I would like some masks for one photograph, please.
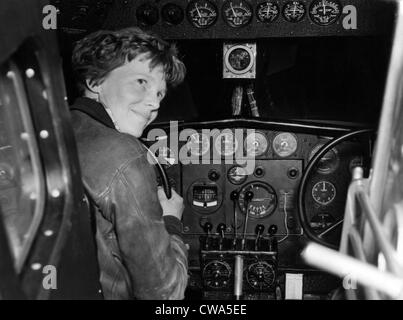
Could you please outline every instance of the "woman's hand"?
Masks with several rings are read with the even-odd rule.
[[[171,199],[167,198],[164,191],[162,187],[158,187],[158,191],[157,192],[159,201],[163,211],[163,216],[173,216],[181,220],[184,208],[183,199],[174,189],[170,189],[172,190],[172,194]]]

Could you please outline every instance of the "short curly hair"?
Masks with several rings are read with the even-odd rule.
[[[150,32],[146,32],[136,27],[132,27],[114,31],[102,30],[90,34],[77,42],[73,51],[72,58],[72,65],[74,73],[76,77],[79,90],[83,93],[87,87],[86,82],[88,79],[90,85],[100,85],[111,71],[131,61],[141,54],[145,54],[150,61],[150,69],[160,65],[163,67],[167,86],[173,87],[181,83],[185,77],[186,69],[184,64],[178,57],[178,52],[176,46],[165,41]]]

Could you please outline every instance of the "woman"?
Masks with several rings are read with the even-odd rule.
[[[157,189],[154,169],[147,161],[146,151],[138,139],[146,127],[156,118],[160,104],[170,86],[174,86],[183,81],[185,70],[183,63],[178,59],[175,47],[153,35],[136,28],[129,28],[117,31],[100,31],[89,35],[77,43],[73,53],[72,63],[82,95],[71,108],[73,123],[84,184],[96,206],[96,236],[101,285],[105,299],[183,299],[187,281],[187,249],[181,238],[180,220],[183,212],[183,199],[172,189],[172,199],[167,199],[162,189]]]

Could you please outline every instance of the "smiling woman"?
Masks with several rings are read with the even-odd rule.
[[[186,68],[179,59],[175,48],[157,37],[133,27],[119,31],[101,31],[91,34],[78,42],[73,54],[73,66],[83,95],[72,107],[73,128],[75,132],[84,184],[95,207],[96,234],[101,285],[105,299],[182,299],[187,283],[187,249],[180,235],[183,200],[174,190],[169,200],[161,188],[157,190],[155,173],[147,160],[146,151],[138,139],[146,127],[156,118],[160,104],[169,86],[175,86],[183,80]]]

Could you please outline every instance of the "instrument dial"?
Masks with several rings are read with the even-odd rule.
[[[218,16],[218,12],[216,7],[211,1],[205,0],[197,0],[189,3],[187,10],[187,15],[189,20],[192,25],[198,28],[207,28],[213,25],[216,21]]]
[[[219,155],[224,156],[231,156],[237,151],[238,147],[238,142],[235,136],[232,132],[223,132],[216,137],[215,142],[215,149]]]
[[[341,7],[340,3],[336,0],[316,0],[311,3],[309,14],[312,21],[317,24],[322,26],[326,26],[334,23],[339,17],[341,13]]]
[[[250,217],[255,218],[262,218],[268,216],[273,213],[277,206],[277,196],[275,191],[273,187],[266,183],[260,182],[251,182],[243,187],[240,191],[239,195],[239,199],[238,203],[241,210],[245,215],[248,208],[249,218]],[[246,209],[245,197],[245,193],[248,191],[253,192],[254,196],[249,203],[248,207]]]
[[[298,144],[296,136],[290,133],[278,133],[273,140],[273,149],[276,154],[281,157],[288,157],[292,155],[297,149]]]
[[[178,5],[173,3],[167,3],[167,4],[163,6],[161,12],[163,20],[169,24],[174,25],[178,25],[183,21],[184,17],[184,12],[182,8]]]
[[[243,167],[237,166],[233,166],[235,167],[230,168],[227,174],[228,179],[231,183],[236,185],[243,184],[246,180],[248,176],[248,175],[245,168]]]
[[[340,160],[336,149],[332,149],[324,155],[318,162],[317,167],[317,171],[320,173],[324,174],[328,174],[334,172],[337,168],[339,164]],[[312,158],[319,150],[323,145],[323,143],[320,143],[313,148],[309,156],[309,162]]]
[[[248,284],[253,288],[257,290],[264,290],[268,289],[273,285],[275,278],[275,272],[272,265],[265,261],[261,261],[254,263],[250,264],[247,270],[246,277]]]
[[[258,132],[254,132],[249,134],[246,138],[244,143],[244,147],[246,151],[248,156],[260,156],[265,153],[268,147],[268,142],[266,136],[262,133]]]
[[[267,1],[261,3],[257,6],[256,13],[257,17],[259,21],[265,23],[269,23],[274,21],[278,18],[280,10],[280,9],[277,3],[273,1]]]
[[[204,282],[207,287],[214,289],[220,289],[226,287],[229,283],[231,275],[231,269],[228,263],[223,261],[213,260],[205,265],[202,273]]]
[[[187,143],[186,145],[191,154],[197,156],[201,156],[205,154],[209,151],[210,147],[210,141],[209,136],[205,135],[206,134],[193,133],[188,139]]]
[[[331,182],[327,181],[319,181],[313,186],[312,191],[312,196],[313,198],[318,204],[323,205],[327,205],[331,203],[334,199],[336,195],[336,189],[334,185]]]
[[[301,1],[291,1],[286,3],[283,9],[283,15],[286,20],[294,23],[298,22],[302,20],[304,16],[306,11],[305,6]]]
[[[227,0],[223,5],[222,10],[224,17],[225,22],[230,26],[235,28],[244,26],[248,24],[252,19],[253,14],[252,13],[252,8],[250,4],[244,0]]]

